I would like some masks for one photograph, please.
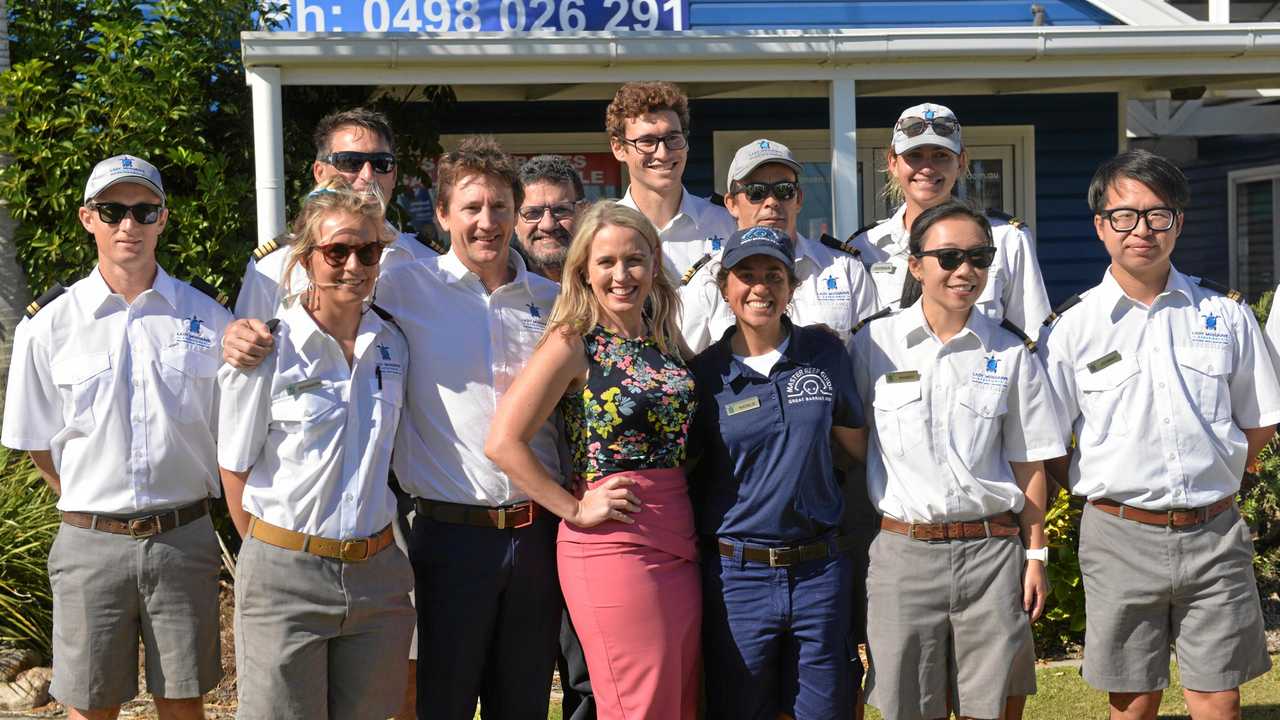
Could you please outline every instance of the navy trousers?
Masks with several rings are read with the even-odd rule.
[[[559,640],[560,653],[557,662],[563,694],[562,708],[564,720],[596,720],[595,700],[593,696],[583,649],[567,610],[565,610],[561,621]]]

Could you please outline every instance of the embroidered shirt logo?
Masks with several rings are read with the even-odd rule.
[[[206,323],[194,314],[189,317],[181,319],[179,328],[174,337],[174,342],[183,344],[193,348],[208,349],[213,345],[213,333],[207,330]]]
[[[801,368],[794,373],[786,384],[785,392],[788,404],[792,404],[808,402],[833,402],[833,387],[829,378],[823,370],[815,368]]]
[[[816,294],[820,303],[829,304],[848,305],[851,301],[851,293],[848,287],[842,287],[838,277],[830,272],[827,276],[821,277]]]
[[[530,303],[531,304],[527,304],[528,311],[530,316],[536,318],[541,318],[541,313],[540,308],[534,304]]]
[[[711,249],[713,252],[721,249],[723,242],[723,238],[714,235],[709,238],[711,245]]]
[[[198,316],[194,315],[187,319],[189,332],[195,334],[200,334],[201,328],[203,321]]]
[[[1219,325],[1223,317],[1212,312],[1200,315],[1203,324],[1202,329],[1198,328],[1190,332],[1192,345],[1209,346],[1217,348],[1225,348],[1231,344],[1231,334]]]
[[[544,318],[542,309],[537,305],[533,303],[526,303],[524,306],[527,313],[523,316],[518,316],[519,322],[524,331],[540,333],[544,331],[546,327],[546,322]]]
[[[972,384],[990,387],[999,389],[1007,387],[1009,380],[1006,374],[1000,373],[1000,365],[1003,360],[992,353],[983,357],[981,369],[973,372],[970,378]]]
[[[387,345],[379,344],[377,347],[381,359],[388,361],[392,360],[390,349]]]
[[[997,372],[999,360],[993,355],[988,355],[985,360],[986,366],[986,372],[991,373]]]
[[[1217,331],[1217,326],[1218,316],[1212,313],[1202,316],[1204,319],[1205,330],[1212,331]]]
[[[826,288],[829,290],[833,290],[837,288],[837,281],[833,275],[829,275],[825,278]]]

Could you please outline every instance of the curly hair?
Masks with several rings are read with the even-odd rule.
[[[437,174],[436,199],[438,212],[446,214],[453,187],[466,176],[476,174],[490,177],[511,188],[515,206],[519,207],[523,200],[524,194],[518,173],[512,160],[492,136],[473,135],[463,139],[457,149],[442,156],[437,163]]]
[[[606,111],[606,130],[612,138],[624,138],[626,121],[645,114],[669,110],[675,113],[679,118],[681,130],[688,132],[690,121],[687,96],[677,85],[667,82],[631,82],[623,84],[618,90]]]

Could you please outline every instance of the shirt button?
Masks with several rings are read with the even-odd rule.
[[[1167,455],[1170,460],[1175,459],[1176,455],[1175,453],[1171,452]]]
[[[1166,386],[1167,385],[1163,382],[1159,382],[1158,386],[1161,388],[1165,388]]]
[[[1170,419],[1168,418],[1164,418],[1163,421],[1164,424],[1170,424]]]

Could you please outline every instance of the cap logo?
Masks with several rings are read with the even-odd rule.
[[[131,158],[126,157],[121,160],[121,166],[124,168],[129,168],[133,167],[133,162]]]
[[[761,149],[769,149],[771,144],[766,140],[761,140],[757,146]]]
[[[782,245],[776,234],[770,229],[761,227],[757,227],[749,230],[742,235],[740,244],[743,245],[756,242],[765,242],[774,245]]]
[[[924,118],[927,120],[931,120],[934,119],[936,113],[932,110],[927,110],[924,114]]]

